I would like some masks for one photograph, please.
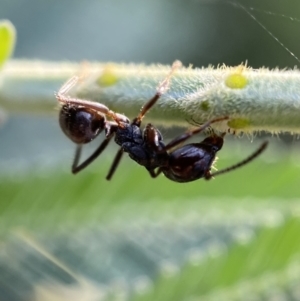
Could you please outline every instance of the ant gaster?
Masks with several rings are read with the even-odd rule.
[[[140,129],[142,120],[145,115],[169,87],[170,78],[177,68],[181,66],[180,61],[175,61],[169,74],[161,83],[158,87],[155,94],[142,108],[138,116],[131,121],[124,115],[114,112],[104,105],[99,103],[70,97],[66,95],[69,90],[76,85],[79,79],[76,75],[63,85],[56,95],[57,99],[62,105],[59,117],[59,122],[63,132],[77,145],[75,156],[72,167],[72,172],[75,174],[85,168],[99,156],[109,143],[113,136],[116,143],[121,146],[117,153],[106,178],[107,180],[111,179],[119,163],[124,152],[127,152],[131,158],[139,164],[145,167],[153,178],[157,177],[161,173],[171,180],[178,182],[188,182],[196,180],[200,178],[210,179],[215,176],[225,173],[247,164],[264,151],[267,146],[268,142],[264,142],[254,153],[242,161],[232,166],[216,172],[211,173],[211,168],[217,153],[223,146],[223,138],[225,133],[218,135],[213,132],[210,136],[206,138],[200,143],[193,143],[178,147],[181,144],[194,135],[202,132],[213,123],[229,120],[227,116],[213,119],[208,121],[200,126],[196,129],[189,131],[177,137],[167,144],[163,143],[163,138],[159,130],[149,123],[143,131]],[[81,153],[82,145],[91,141],[104,129],[106,138],[95,151],[91,156],[79,164]],[[106,120],[107,116],[112,120]]]

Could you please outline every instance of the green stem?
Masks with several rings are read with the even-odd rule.
[[[149,119],[168,124],[186,124],[186,120],[193,120],[200,123],[212,118],[228,115],[231,119],[223,124],[220,129],[225,131],[229,127],[238,131],[248,132],[257,131],[283,132],[300,133],[300,70],[270,70],[264,69],[254,70],[244,66],[232,67],[204,68],[200,69],[184,68],[178,69],[171,78],[170,88],[159,100],[149,114]],[[78,97],[103,103],[113,110],[127,115],[131,118],[135,116],[145,102],[154,95],[156,87],[163,80],[170,70],[170,66],[153,65],[151,66],[139,65],[87,63],[83,64],[22,61],[15,60],[8,63],[2,74],[3,78],[3,85],[0,92],[0,105],[11,111],[22,112],[31,112],[39,110],[51,113],[56,105],[54,94],[65,80],[76,74],[85,76],[81,83],[69,93]]]

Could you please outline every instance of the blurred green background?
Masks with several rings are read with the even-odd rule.
[[[107,183],[104,179],[117,148],[113,145],[91,166],[75,177],[70,171],[75,146],[62,134],[57,121],[56,101],[53,96],[53,111],[46,115],[7,113],[8,120],[0,128],[0,300],[252,300],[300,300],[299,185],[299,140],[291,135],[268,136],[262,133],[252,137],[226,137],[225,147],[219,155],[218,169],[231,165],[250,154],[264,138],[268,138],[271,146],[260,158],[246,167],[208,182],[202,181],[186,184],[172,183],[162,176],[153,181],[144,170],[125,156],[112,181]],[[92,1],[0,1],[0,19],[9,19],[17,28],[17,44],[14,57],[20,58],[62,61],[103,61],[170,64],[178,58],[186,65],[202,66],[224,64],[235,66],[246,60],[251,67],[291,68],[299,63],[242,10],[223,1],[169,1],[165,0],[139,1],[104,0]],[[299,22],[253,11],[250,11],[296,55],[300,55]],[[246,6],[300,18],[300,1],[249,1],[237,2]],[[184,129],[163,128],[162,133],[168,139]],[[93,151],[103,137],[85,147],[85,155]]]

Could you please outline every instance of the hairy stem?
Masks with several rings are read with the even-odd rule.
[[[171,78],[169,90],[162,96],[149,114],[149,120],[167,124],[186,124],[186,121],[204,122],[209,119],[228,115],[230,119],[221,125],[221,130],[232,129],[245,132],[260,131],[300,133],[300,70],[270,70],[264,69],[254,70],[245,66],[229,67],[222,66],[217,68],[179,68]],[[2,74],[2,85],[0,91],[0,106],[12,112],[55,112],[56,101],[54,94],[67,79],[76,74],[82,77],[81,82],[69,93],[76,97],[100,102],[107,105],[110,109],[127,115],[131,118],[136,116],[143,104],[153,96],[159,83],[166,77],[170,70],[170,66],[153,65],[149,66],[132,64],[98,63],[56,63],[14,60],[8,63]]]

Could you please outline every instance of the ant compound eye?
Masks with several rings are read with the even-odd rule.
[[[69,137],[75,144],[82,144],[87,143],[91,141],[104,129],[105,123],[105,117],[97,113],[93,110],[82,107],[67,104],[62,106],[59,116],[59,123],[62,130],[68,138]]]

